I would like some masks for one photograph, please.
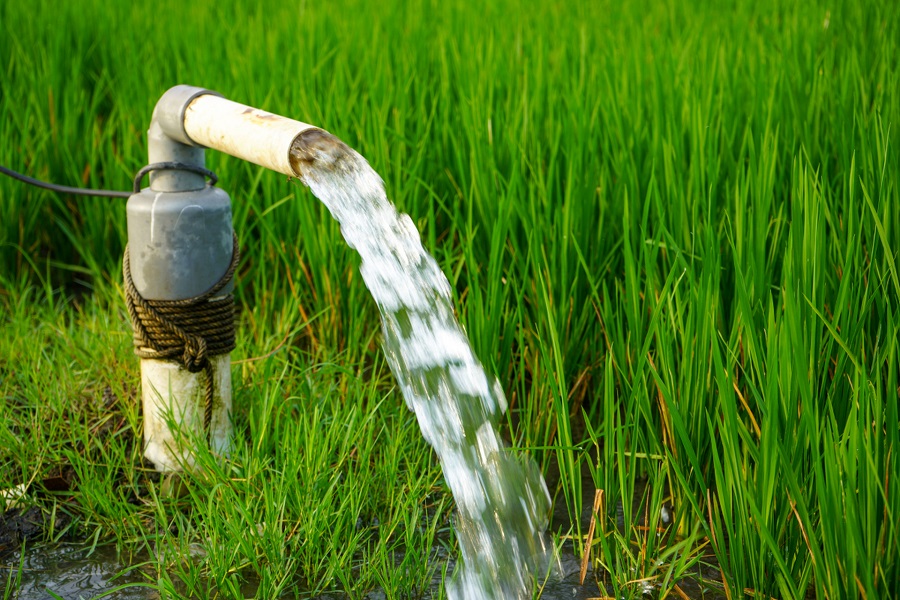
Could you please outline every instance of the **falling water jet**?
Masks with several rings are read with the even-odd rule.
[[[423,435],[435,450],[458,509],[456,528],[464,564],[447,591],[455,598],[530,598],[532,577],[546,569],[554,553],[544,532],[550,501],[545,484],[533,462],[519,460],[507,451],[497,431],[497,423],[507,404],[499,383],[486,375],[454,315],[449,282],[435,261],[422,247],[420,236],[408,214],[399,214],[386,195],[383,182],[362,156],[331,134],[319,129],[302,132],[291,146],[291,166],[340,224],[344,239],[362,256],[361,273],[381,312],[385,354],[409,408],[415,412]]]

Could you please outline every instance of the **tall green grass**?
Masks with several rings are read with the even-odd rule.
[[[712,554],[729,597],[893,597],[899,595],[898,336],[900,329],[900,159],[900,5],[889,2],[563,3],[409,1],[393,3],[160,2],[126,7],[87,0],[67,3],[4,3],[0,8],[0,164],[61,183],[128,189],[132,174],[146,162],[144,132],[157,97],[177,82],[209,87],[242,102],[323,126],[357,148],[384,177],[391,199],[414,219],[454,286],[460,315],[478,354],[507,390],[510,402],[509,436],[516,446],[562,474],[555,501],[567,505],[580,549],[583,488],[604,490],[607,499],[590,552],[601,584],[616,595],[640,594],[640,577],[669,591]],[[59,196],[0,179],[0,488],[43,478],[56,463],[72,460],[83,488],[60,509],[73,512],[77,530],[130,544],[160,538],[183,550],[158,563],[159,586],[176,591],[175,577],[234,594],[241,575],[257,571],[273,594],[297,575],[316,590],[333,584],[360,591],[376,585],[407,594],[429,582],[434,521],[414,526],[427,497],[444,516],[449,509],[428,450],[420,443],[379,357],[377,314],[335,225],[306,189],[230,157],[209,153],[207,160],[231,194],[243,255],[237,287],[242,333],[237,359],[273,356],[236,366],[238,441],[234,473],[209,469],[212,483],[193,486],[187,499],[158,500],[140,472],[136,360],[130,353],[119,281],[125,234],[122,202]],[[111,413],[121,431],[85,461],[80,438]],[[218,550],[237,524],[266,524],[230,555]],[[655,529],[663,501],[674,505],[675,523],[659,540],[635,524],[644,519]],[[358,513],[379,519],[384,536],[352,531]],[[642,514],[632,514],[631,499],[645,477],[649,482]],[[341,482],[329,480],[327,470],[360,457]],[[181,562],[192,543],[206,544],[205,560]],[[107,385],[118,404],[87,409]],[[417,549],[398,570],[398,548]],[[630,526],[615,526],[619,503]]]

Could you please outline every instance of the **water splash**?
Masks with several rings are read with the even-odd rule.
[[[545,532],[550,501],[546,486],[534,463],[518,460],[506,450],[495,426],[507,405],[504,393],[495,379],[485,374],[453,312],[450,285],[434,258],[423,249],[417,229],[408,214],[399,214],[386,195],[383,182],[362,156],[335,137],[321,130],[308,130],[296,139],[291,151],[292,166],[340,224],[344,239],[362,258],[360,272],[381,312],[385,354],[409,408],[415,413],[424,438],[435,450],[458,509],[456,529],[463,561],[448,588],[450,598],[470,600],[531,598],[532,578],[546,570],[553,553]]]

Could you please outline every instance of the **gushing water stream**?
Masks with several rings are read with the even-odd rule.
[[[495,427],[507,403],[498,382],[483,371],[454,315],[449,283],[434,258],[423,249],[417,229],[408,214],[399,214],[386,195],[383,182],[362,156],[335,137],[321,130],[309,130],[300,135],[291,152],[291,162],[313,194],[321,200],[340,224],[344,240],[361,255],[361,274],[381,313],[385,353],[408,406],[415,413],[424,438],[435,450],[458,509],[456,529],[463,561],[448,588],[448,596],[462,600],[531,598],[532,577],[544,573],[553,554],[545,532],[550,501],[544,480],[532,462],[518,460],[507,451]]]

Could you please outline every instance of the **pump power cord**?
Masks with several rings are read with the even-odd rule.
[[[212,171],[200,166],[170,161],[150,164],[140,169],[134,178],[133,191],[129,192],[124,191],[93,189],[59,185],[39,180],[17,172],[0,165],[0,173],[30,185],[60,193],[78,195],[117,198],[128,198],[132,195],[140,192],[142,178],[152,171],[165,170],[183,170],[192,172],[202,175],[210,180],[208,185],[215,186],[217,182],[217,176]]]
[[[0,166],[0,172],[12,178],[34,186],[50,190],[58,193],[62,193],[91,196],[118,198],[127,198],[131,196],[131,192],[108,190],[102,190],[82,188],[59,185],[35,179],[2,166]]]

